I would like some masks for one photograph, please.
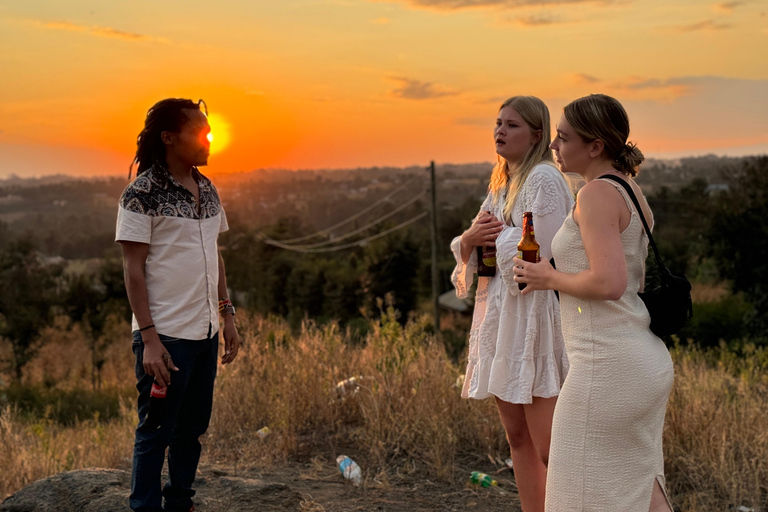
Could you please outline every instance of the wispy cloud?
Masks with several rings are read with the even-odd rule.
[[[546,6],[581,3],[592,3],[607,4],[614,3],[615,0],[394,0],[416,8],[449,11],[478,8],[500,8],[511,9],[520,7],[539,6]],[[371,0],[374,1],[393,1],[391,0]]]
[[[539,15],[522,16],[510,19],[510,22],[520,26],[533,28],[565,23],[566,21],[547,14],[537,14]]]
[[[689,84],[677,79],[667,79],[645,78],[635,76],[609,80],[604,80],[597,77],[581,73],[570,75],[570,82],[583,93],[596,93],[601,92],[630,99],[659,101],[664,102],[671,101],[682,96],[688,95],[692,92]]]
[[[159,38],[137,33],[124,31],[109,27],[105,27],[93,25],[84,25],[63,21],[44,22],[40,21],[32,21],[31,23],[40,28],[51,30],[61,30],[86,33],[98,37],[119,39],[129,41],[140,41],[169,42],[164,38]]]
[[[370,22],[373,24],[382,25],[387,25],[391,23],[390,19],[386,17],[380,17],[376,19],[372,19]]]
[[[390,95],[400,98],[407,99],[420,100],[433,99],[448,96],[457,95],[456,91],[447,90],[439,87],[429,82],[424,82],[403,77],[389,77],[400,85],[390,91]]]
[[[581,73],[577,73],[572,76],[572,80],[577,83],[584,84],[592,84],[599,83],[600,79],[596,77],[587,74]]]
[[[720,12],[729,14],[733,12],[737,8],[746,4],[746,1],[729,1],[727,2],[722,2],[714,5],[713,8],[716,12]]]
[[[687,32],[710,31],[717,31],[731,28],[734,25],[727,23],[719,22],[713,19],[707,19],[709,20],[704,20],[694,23],[675,27],[676,30],[680,32]]]

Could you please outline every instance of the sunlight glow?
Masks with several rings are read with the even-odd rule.
[[[211,113],[208,117],[208,122],[212,131],[208,134],[208,139],[211,143],[210,151],[212,155],[220,152],[227,148],[231,140],[230,129],[230,124],[219,113]]]

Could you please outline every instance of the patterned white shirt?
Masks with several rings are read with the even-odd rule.
[[[196,170],[192,172],[199,186],[199,211],[193,194],[179,183],[167,170],[155,165],[136,178],[123,192],[118,211],[115,240],[150,244],[145,269],[150,312],[157,332],[172,337],[195,340],[204,339],[218,332],[218,234],[228,229],[226,217],[217,192],[211,181]],[[139,327],[134,314],[131,328],[136,331]]]

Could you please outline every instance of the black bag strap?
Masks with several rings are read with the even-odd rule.
[[[598,179],[609,179],[618,183],[623,187],[635,205],[637,212],[643,224],[646,233],[649,239],[649,242],[654,252],[656,261],[660,271],[667,268],[665,267],[655,243],[652,235],[643,213],[642,209],[634,192],[629,184],[624,180],[614,175],[606,174],[599,177]]]

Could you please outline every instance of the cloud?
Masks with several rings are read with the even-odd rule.
[[[585,84],[592,84],[600,82],[600,79],[593,76],[581,73],[577,73],[572,76],[572,78],[575,82]]]
[[[730,28],[733,26],[732,24],[719,22],[710,18],[709,20],[704,20],[691,24],[679,26],[675,27],[678,32],[694,32],[701,31],[722,30]]]
[[[369,21],[373,24],[382,25],[387,25],[391,23],[391,19],[384,17],[379,17],[379,18]]]
[[[724,2],[713,5],[713,9],[717,12],[721,12],[729,14],[731,13],[738,7],[745,5],[748,2],[742,1],[727,1],[729,2]]]
[[[609,80],[604,80],[594,76],[581,73],[577,73],[570,76],[570,80],[578,94],[605,93],[610,95],[639,100],[648,100],[660,102],[668,102],[691,93],[691,85],[679,79],[666,79],[646,78],[634,76]]]
[[[129,41],[144,41],[169,42],[164,38],[158,38],[136,33],[123,31],[110,27],[93,26],[81,25],[64,21],[47,22],[33,21],[32,23],[38,27],[51,30],[61,30],[77,32],[83,32],[98,37],[119,39]]]
[[[539,27],[565,23],[565,21],[549,15],[543,14],[534,15],[523,17],[518,17],[511,20],[511,22],[524,27]]]
[[[398,98],[419,100],[432,99],[458,94],[458,92],[446,90],[436,87],[433,83],[420,81],[402,77],[390,77],[390,79],[399,82],[399,86],[391,90],[390,94]]]
[[[546,6],[581,3],[597,3],[606,4],[613,3],[615,0],[372,0],[375,1],[396,1],[410,6],[414,8],[427,9],[446,11],[453,11],[465,9],[482,8],[499,8],[512,9],[520,7],[537,6]]]

